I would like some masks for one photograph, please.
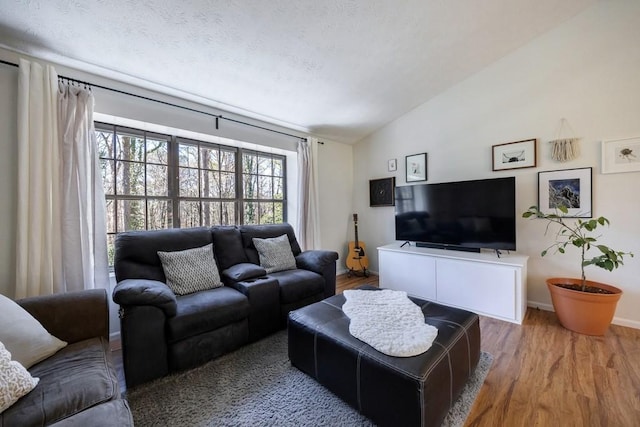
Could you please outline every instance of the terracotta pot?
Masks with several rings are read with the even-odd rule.
[[[563,288],[555,284],[582,284],[581,279],[566,278],[551,278],[546,280],[551,296],[554,309],[561,324],[568,329],[582,334],[599,336],[605,334],[614,316],[617,304],[622,294],[622,290],[613,286],[587,280],[587,285],[601,288],[613,292],[612,294],[600,294],[584,292]]]

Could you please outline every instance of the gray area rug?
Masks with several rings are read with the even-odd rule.
[[[136,426],[345,426],[373,426],[372,422],[308,376],[291,365],[287,355],[287,335],[285,330],[274,335],[240,349],[197,368],[156,380],[127,391],[126,396],[129,402]],[[462,426],[491,366],[494,357],[482,351],[478,367],[445,420],[443,426]]]

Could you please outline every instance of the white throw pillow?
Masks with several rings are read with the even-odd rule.
[[[66,342],[60,340],[52,335],[30,314],[14,301],[0,294],[0,339],[4,344],[7,350],[12,354],[13,358],[27,369],[39,362],[47,358],[66,346]]]
[[[221,287],[222,284],[219,273],[213,254],[213,245],[209,244],[205,246],[180,251],[166,252],[158,252],[167,281],[166,284],[176,295],[184,295],[200,291]]]
[[[258,252],[261,266],[269,273],[287,270],[296,269],[296,264],[287,235],[285,234],[278,237],[265,239],[253,238],[253,242]]]
[[[0,414],[7,409],[23,396],[30,392],[39,383],[39,378],[33,378],[30,374],[19,362],[11,360],[11,354],[0,341]]]

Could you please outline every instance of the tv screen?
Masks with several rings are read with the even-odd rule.
[[[404,186],[395,187],[395,218],[396,240],[415,242],[419,246],[423,246],[450,249],[478,251],[482,248],[491,249],[516,250],[515,214],[515,177]]]

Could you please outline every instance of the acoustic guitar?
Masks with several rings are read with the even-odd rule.
[[[368,278],[368,274],[367,270],[369,266],[369,261],[365,252],[365,247],[364,243],[359,241],[358,236],[358,214],[353,214],[354,227],[355,231],[355,240],[348,243],[348,255],[346,261],[346,265],[349,270],[349,276],[353,273],[361,273]]]

